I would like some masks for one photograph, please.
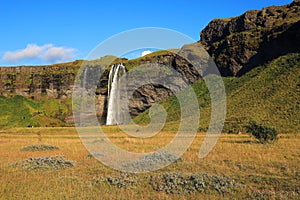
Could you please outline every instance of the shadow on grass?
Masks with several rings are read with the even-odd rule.
[[[235,141],[237,140],[229,140],[225,141],[222,141],[226,143],[237,144],[261,144],[259,141],[249,140]]]

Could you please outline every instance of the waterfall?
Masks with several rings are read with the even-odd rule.
[[[109,74],[108,85],[108,99],[107,114],[106,125],[114,125],[123,123],[120,109],[120,85],[119,81],[120,77],[126,73],[124,64],[120,64],[118,65],[113,65],[111,69]]]
[[[88,68],[87,66],[84,70],[83,79],[83,87],[82,87],[85,91],[86,89],[86,83],[87,75],[88,71],[87,73],[88,69]]]

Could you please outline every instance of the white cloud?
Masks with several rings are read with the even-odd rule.
[[[152,53],[152,51],[147,50],[142,52],[142,56],[144,56],[148,54]]]
[[[65,61],[69,60],[73,58],[74,58],[74,52],[75,50],[71,48],[57,47],[50,47],[52,48],[48,48],[44,53],[40,55],[40,58],[48,62]]]
[[[2,58],[3,61],[15,63],[26,59],[38,59],[42,61],[45,61],[50,63],[67,61],[72,59],[76,56],[74,54],[76,50],[72,48],[61,47],[57,47],[52,44],[47,44],[40,46],[39,46],[35,44],[28,44],[26,48],[20,50],[12,51],[5,52],[3,57]]]

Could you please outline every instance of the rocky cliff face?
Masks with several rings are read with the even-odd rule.
[[[42,99],[67,100],[71,98],[74,85],[74,81],[79,70],[82,65],[88,65],[87,80],[94,80],[90,77],[94,75],[94,66],[100,66],[105,67],[101,61],[78,61],[67,63],[58,64],[46,66],[31,66],[9,67],[0,67],[0,96],[4,96],[9,97],[19,95],[34,100],[38,101]],[[182,78],[182,83],[171,80],[168,81],[178,88],[178,91],[182,89],[184,84],[190,84],[201,78],[200,74],[191,64],[181,57],[174,53],[167,51],[160,51],[134,60],[120,59],[112,59],[113,63],[124,63],[127,70],[131,70],[141,65],[147,65],[151,72],[155,72],[155,70],[151,70],[154,64],[168,67],[178,72]],[[174,94],[170,89],[158,84],[146,84],[133,92],[129,102],[129,108],[131,116],[135,116],[149,108],[155,103],[160,101]],[[107,108],[107,86],[110,66],[103,73],[96,90],[96,105],[98,118],[101,123],[105,123]],[[70,116],[66,117],[63,121],[67,123],[73,123],[73,119],[70,112]],[[137,77],[137,79],[143,80],[145,75],[149,75],[149,71]],[[85,87],[95,87],[88,82]],[[134,81],[130,83],[135,84]]]
[[[122,60],[127,70],[132,70],[139,66],[142,66],[149,69],[149,71],[142,72],[142,70],[140,75],[135,75],[135,80],[128,80],[129,87],[137,82],[143,82],[146,76],[153,76],[149,79],[151,83],[158,82],[164,78],[160,76],[164,73],[160,73],[160,69],[154,69],[155,67],[164,66],[174,70],[183,78],[180,80],[172,76],[168,76],[168,80],[165,81],[172,84],[171,87],[177,88],[177,92],[184,88],[184,85],[187,85],[193,83],[201,78],[201,74],[186,60],[177,54],[169,51],[161,51],[133,60]],[[131,116],[133,117],[143,112],[154,104],[175,94],[167,87],[159,84],[145,84],[144,86],[140,87],[135,91],[127,91],[133,93],[129,101],[129,108]],[[98,97],[107,100],[106,97],[108,92],[107,89],[108,70],[103,72],[103,76],[100,81],[100,88],[98,88]],[[99,120],[103,122],[103,119],[105,119],[106,113],[106,103],[103,104],[99,102],[100,107],[99,108],[100,111],[98,115],[102,120]]]
[[[246,72],[257,66],[265,63],[287,53],[300,52],[300,0],[294,0],[291,4],[283,6],[273,6],[258,10],[249,11],[240,16],[226,19],[216,19],[209,23],[207,27],[201,32],[201,40],[199,41],[205,48],[213,58],[223,76],[236,76],[242,75]]]
[[[0,67],[0,95],[9,97],[10,96],[21,95],[35,100],[39,100],[44,97],[48,99],[66,99],[71,97],[72,91],[73,86],[76,74],[79,68],[81,61],[74,61],[76,62],[45,66],[31,66],[9,67]]]

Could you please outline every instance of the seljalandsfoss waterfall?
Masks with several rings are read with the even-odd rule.
[[[122,124],[123,122],[121,111],[121,104],[120,97],[121,99],[120,92],[120,83],[119,81],[122,76],[126,73],[125,67],[122,63],[117,65],[113,65],[111,69],[109,74],[108,85],[108,101],[107,112],[106,125],[111,125]]]

